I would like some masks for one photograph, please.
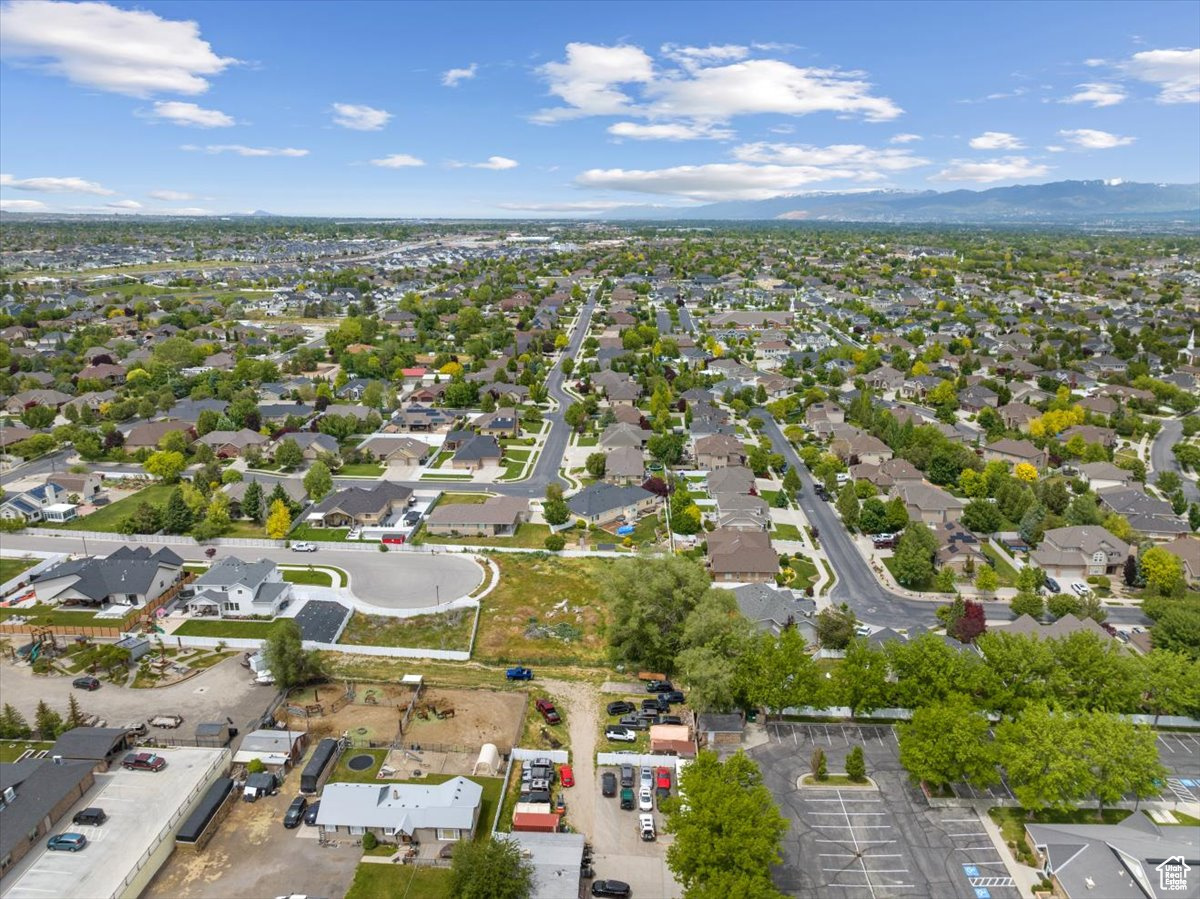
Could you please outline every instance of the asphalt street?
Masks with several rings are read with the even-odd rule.
[[[820,541],[837,575],[837,582],[829,595],[834,604],[846,603],[861,621],[878,626],[899,629],[915,624],[935,625],[937,602],[912,599],[893,593],[882,586],[854,544],[831,505],[816,496],[814,480],[769,412],[758,407],[750,413],[764,422],[764,431],[776,452],[781,453],[799,475],[803,485],[798,503],[811,524],[818,529]],[[1109,607],[1109,622],[1116,624],[1148,624],[1149,620],[1137,609]],[[988,619],[998,621],[1014,619],[1007,602],[984,602]]]
[[[1161,428],[1151,445],[1151,465],[1155,474],[1165,471],[1173,471],[1180,475],[1184,493],[1189,502],[1200,502],[1200,492],[1195,481],[1191,480],[1185,473],[1171,450],[1174,445],[1183,441],[1182,424],[1181,419],[1161,419]]]
[[[215,547],[214,561],[232,555],[246,560],[269,559],[279,564],[327,566],[344,569],[350,577],[349,588],[356,597],[370,603],[390,608],[421,608],[456,599],[470,592],[483,581],[483,570],[469,557],[460,554],[393,551],[388,553],[338,549],[336,543],[321,543],[316,553],[297,553],[286,549],[247,547]],[[53,552],[106,555],[125,543],[118,535],[104,535],[116,539],[19,535],[5,534],[3,538],[4,549],[9,553],[33,550]],[[188,537],[175,541],[151,544],[148,548],[168,547],[186,561],[205,561],[208,547],[197,544]]]

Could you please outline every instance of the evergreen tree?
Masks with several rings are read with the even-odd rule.
[[[23,715],[10,704],[5,703],[0,714],[0,738],[7,739],[27,739],[32,735],[32,731]]]
[[[851,749],[846,758],[845,765],[846,773],[853,782],[863,782],[866,778],[866,768],[862,746],[856,746]]]
[[[49,741],[55,740],[64,730],[64,723],[60,714],[48,706],[45,700],[39,700],[35,713],[35,725],[41,739]]]
[[[170,495],[163,517],[163,529],[169,534],[185,534],[193,524],[193,516],[183,497],[182,491],[177,488]]]
[[[243,516],[249,518],[258,523],[262,523],[263,517],[263,492],[260,483],[256,480],[251,480],[247,486],[243,498],[241,506]]]
[[[68,711],[64,727],[64,731],[84,726],[85,720],[85,715],[76,697],[72,692],[68,699]]]

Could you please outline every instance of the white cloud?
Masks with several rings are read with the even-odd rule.
[[[208,76],[217,75],[238,60],[216,56],[209,43],[201,38],[197,22],[169,20],[145,10],[121,9],[103,2],[64,3],[47,0],[10,0],[0,8],[5,23],[0,35],[0,53],[7,59],[25,61],[84,86],[139,97],[165,92],[193,95],[202,93],[209,88]]]
[[[644,124],[633,122],[618,122],[608,127],[607,132],[616,137],[640,140],[678,140],[711,139],[720,140],[732,138],[735,134],[732,130],[715,126],[681,122],[673,123]]]
[[[11,212],[33,212],[44,211],[48,208],[43,202],[35,200],[17,199],[0,199],[0,210]]]
[[[1135,142],[1136,137],[1120,136],[1104,131],[1089,129],[1075,129],[1073,130],[1059,130],[1058,135],[1068,142],[1078,147],[1086,149],[1107,149],[1129,145]]]
[[[969,141],[969,146],[974,149],[985,150],[1011,150],[1022,149],[1024,145],[1021,140],[1014,135],[1003,132],[987,131]]]
[[[467,163],[453,160],[447,163],[448,167],[453,168],[472,168],[498,171],[512,169],[518,167],[519,163],[515,160],[500,156],[490,156],[486,161],[477,163]]]
[[[209,145],[202,147],[191,145],[185,145],[180,148],[187,151],[202,152],[213,154],[231,153],[245,157],[303,157],[309,155],[310,150],[293,148],[253,147],[242,145]]]
[[[394,168],[417,167],[424,166],[425,162],[417,157],[407,154],[393,154],[382,158],[374,159],[370,161],[371,165],[383,168]]]
[[[566,102],[567,106],[542,110],[533,117],[534,122],[547,123],[588,116],[624,114],[631,104],[628,96],[616,87],[621,84],[649,82],[654,76],[652,58],[640,48],[628,45],[608,47],[583,43],[569,43],[566,48],[566,61],[546,63],[537,70],[549,84],[549,92]]]
[[[878,172],[858,170],[852,166],[837,168],[815,165],[804,166],[758,165],[742,163],[687,165],[655,170],[593,169],[581,173],[576,180],[579,186],[685,197],[696,200],[712,201],[731,199],[764,199],[793,193],[811,184],[836,180],[870,181],[882,177]]]
[[[1095,108],[1117,105],[1124,101],[1128,96],[1123,87],[1117,84],[1106,82],[1090,82],[1078,85],[1075,93],[1065,98],[1060,102],[1067,103],[1089,103]]]
[[[1045,150],[1049,152],[1056,153],[1066,152],[1066,148],[1062,146],[1058,145],[1046,145]]]
[[[748,58],[749,50],[736,44],[703,48],[663,46],[665,65],[660,68],[642,48],[630,45],[609,47],[579,43],[568,44],[566,61],[544,64],[538,71],[549,84],[550,93],[566,102],[565,106],[540,110],[531,120],[543,124],[590,116],[615,115],[646,118],[655,123],[684,121],[696,124],[724,123],[735,116],[761,114],[796,115],[825,112],[862,117],[869,121],[885,121],[899,116],[903,111],[888,98],[872,95],[872,86],[861,73],[829,68],[798,67],[775,59]]]
[[[0,186],[27,191],[53,193],[81,193],[99,195],[112,195],[116,192],[106,188],[95,182],[76,177],[43,177],[18,179],[9,174],[0,174]]]
[[[194,103],[177,101],[159,101],[154,104],[152,116],[178,125],[211,128],[229,127],[237,124],[232,117],[218,110],[203,108]]]
[[[891,144],[905,144],[923,140],[922,136],[911,133],[903,133],[893,136],[889,141]]]
[[[1128,75],[1138,80],[1157,85],[1159,89],[1158,102],[1165,104],[1194,103],[1200,102],[1200,48],[1188,49],[1174,49],[1152,50],[1137,53],[1119,65],[1120,69]]]
[[[347,129],[365,131],[373,131],[382,129],[392,117],[392,113],[365,105],[335,103],[331,106],[334,113],[334,123]]]
[[[877,150],[861,145],[834,145],[823,147],[758,142],[738,146],[733,151],[733,155],[738,161],[774,165],[811,167],[816,166],[853,167],[857,170],[855,178],[872,181],[886,171],[901,171],[928,164],[929,160],[914,156],[907,149],[887,149]]]
[[[122,210],[138,210],[143,208],[141,203],[131,199],[125,199],[105,204],[107,208]]]
[[[193,194],[186,192],[167,189],[150,190],[147,195],[151,198],[164,201],[174,202],[185,201],[195,199]]]
[[[532,202],[524,203],[518,202],[502,203],[496,204],[498,208],[515,211],[544,212],[588,212],[603,211],[627,205],[628,201],[612,200],[589,200],[591,201],[536,203]]]
[[[1040,163],[1036,163],[1023,156],[1011,156],[982,161],[954,159],[946,168],[929,178],[930,181],[967,182],[989,183],[999,181],[1041,177],[1049,173],[1050,167]]]
[[[472,63],[465,68],[452,68],[443,73],[442,80],[443,85],[449,87],[456,87],[461,81],[473,79],[476,77],[478,67],[476,63]]]

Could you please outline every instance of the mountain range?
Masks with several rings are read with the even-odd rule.
[[[661,207],[637,206],[618,207],[604,214],[608,220],[650,219],[663,220],[839,222],[976,224],[995,223],[1062,224],[1130,224],[1142,222],[1200,227],[1200,184],[1161,184],[1092,180],[998,187],[984,190],[922,191],[883,190],[845,193],[827,192],[800,194],[760,200],[718,202],[694,207],[666,210]]]

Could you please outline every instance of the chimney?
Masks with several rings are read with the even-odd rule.
[[[393,799],[397,799],[398,801],[399,795],[398,790],[397,788],[393,788]]]

